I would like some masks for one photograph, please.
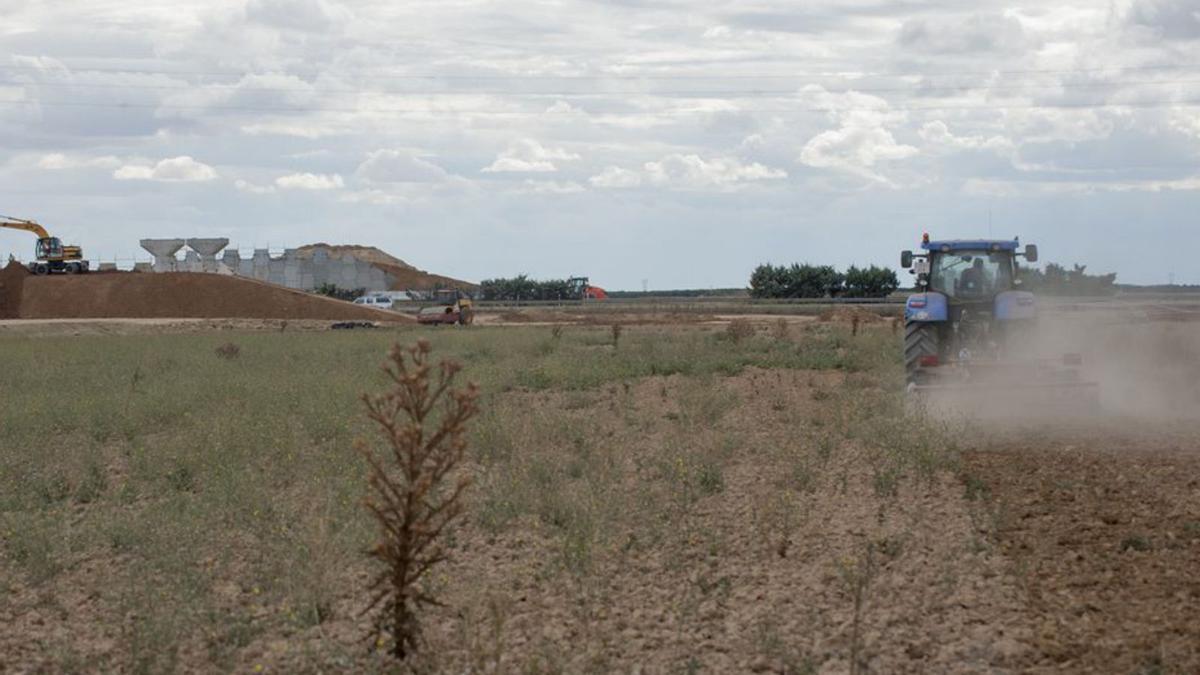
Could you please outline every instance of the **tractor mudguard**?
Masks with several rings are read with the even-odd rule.
[[[948,317],[947,297],[943,294],[936,292],[925,292],[912,294],[907,300],[905,310],[905,321],[933,322],[946,321]]]
[[[994,310],[994,315],[997,321],[1020,320],[1027,320],[1037,318],[1037,306],[1035,297],[1032,292],[1022,291],[1005,291],[998,294],[995,299]]]

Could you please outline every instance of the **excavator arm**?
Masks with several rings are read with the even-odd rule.
[[[33,233],[40,239],[50,238],[50,236],[46,229],[38,223],[34,221],[10,217],[0,215],[0,227],[28,231]]]

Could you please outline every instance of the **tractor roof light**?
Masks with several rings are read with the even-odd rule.
[[[927,232],[923,234],[922,243],[928,244],[930,241],[930,236],[928,232]]]

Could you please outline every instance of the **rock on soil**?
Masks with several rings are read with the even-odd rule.
[[[346,302],[241,277],[199,273],[125,273],[67,276],[57,275],[41,277],[14,273],[10,267],[0,274],[5,300],[0,301],[0,317],[31,319],[66,318],[228,318],[405,321],[404,315],[354,305]],[[12,279],[17,279],[20,301],[12,308]]]

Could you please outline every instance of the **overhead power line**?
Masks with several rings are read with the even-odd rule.
[[[19,100],[0,101],[0,105],[19,105],[55,107],[161,110],[165,111],[287,113],[359,113],[456,115],[460,114],[502,116],[548,116],[583,113],[600,117],[611,116],[664,116],[678,114],[751,113],[774,113],[779,114],[857,112],[904,112],[966,110],[1066,109],[1151,108],[1191,107],[1200,105],[1200,98],[1189,99],[1130,102],[1125,103],[1105,102],[946,105],[867,107],[862,106],[842,107],[829,106],[811,107],[799,106],[787,108],[735,108],[723,109],[705,108],[657,110],[593,111],[574,109],[570,111],[534,110],[517,110],[503,111],[492,109],[483,110],[415,108],[397,108],[360,106],[352,107],[282,107],[218,105],[208,106],[189,106],[110,102]]]
[[[914,77],[954,77],[1053,74],[1083,74],[1087,73],[1192,70],[1200,70],[1200,64],[1152,64],[1127,66],[1101,66],[1077,68],[1021,69],[999,69],[968,71],[919,72],[915,71],[869,71],[850,73],[833,69],[824,72],[780,73],[627,73],[552,74],[548,73],[514,74],[406,73],[369,72],[369,76],[376,80],[432,80],[521,81],[674,80],[776,80],[780,79],[793,80],[820,78],[883,77],[903,78]],[[248,71],[181,70],[161,67],[90,65],[74,65],[62,63],[63,67],[72,72],[116,73],[237,78],[258,74],[286,74],[281,70],[256,73]],[[53,66],[42,64],[0,64],[0,71],[26,71],[45,72],[54,70]]]
[[[472,89],[450,90],[424,89],[358,89],[244,86],[226,83],[186,85],[147,85],[112,83],[3,81],[0,86],[66,89],[134,90],[188,92],[193,91],[220,91],[256,93],[343,95],[457,96],[492,95],[511,97],[593,97],[638,95],[657,96],[697,96],[720,97],[785,96],[798,94],[801,88],[775,89],[650,90],[605,90],[593,88],[588,91],[547,90],[543,91],[528,91],[497,89]],[[971,84],[927,87],[918,85],[902,87],[850,87],[838,89],[824,88],[824,93],[835,95],[857,93],[869,94],[884,93],[903,93],[919,95],[985,90],[989,92],[1010,92],[1107,89],[1127,87],[1172,86],[1200,84],[1200,79],[1180,80],[1128,80],[1105,82],[1062,83],[1051,85],[1001,85]]]

